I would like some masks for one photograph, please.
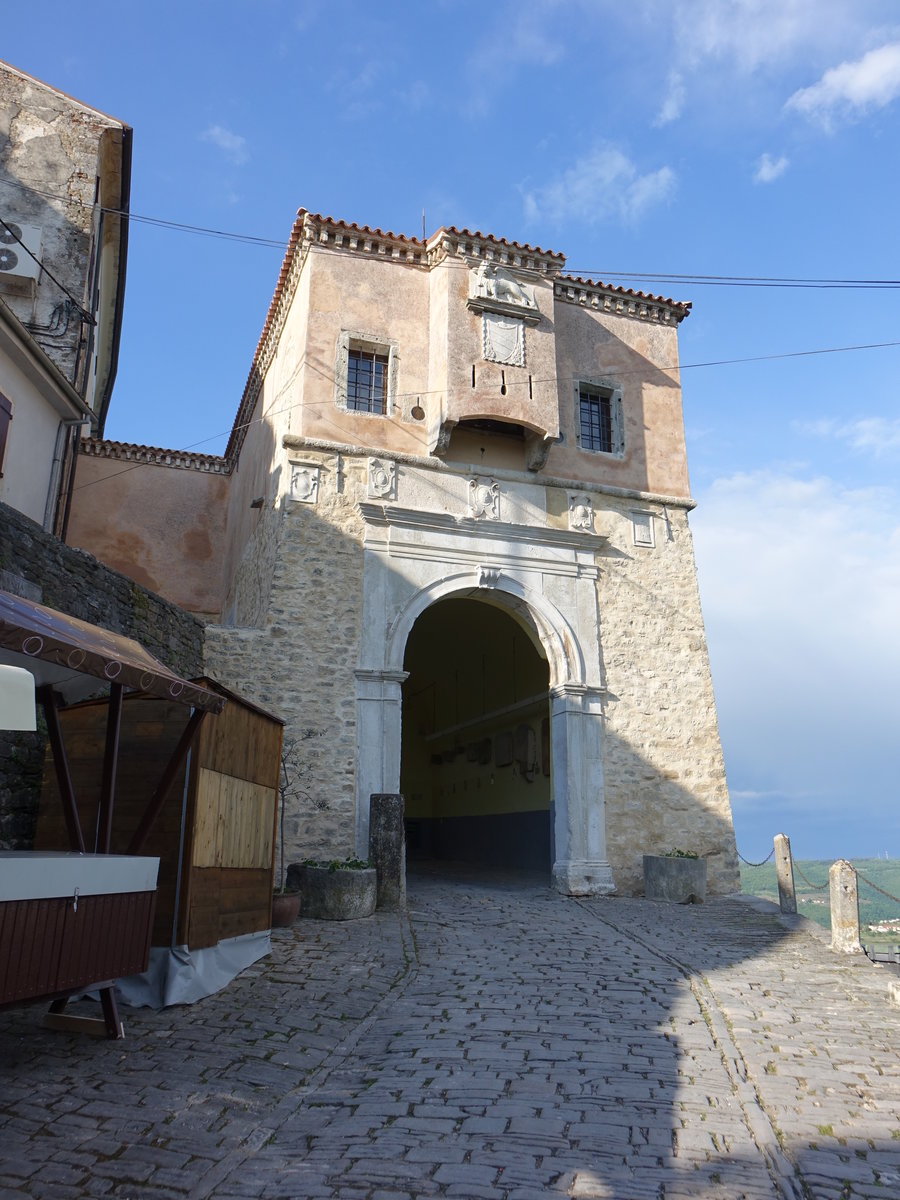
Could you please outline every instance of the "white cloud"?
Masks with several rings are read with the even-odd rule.
[[[872,4],[857,3],[848,6],[845,0],[677,0],[674,11],[676,39],[680,58],[695,66],[708,59],[724,61],[746,73],[793,61],[802,55],[808,60],[812,52],[847,44],[848,39],[858,36],[867,28],[871,15]]]
[[[758,161],[754,175],[754,182],[761,183],[770,183],[780,177],[787,169],[790,161],[784,156],[774,159],[768,153],[764,153]]]
[[[508,3],[495,14],[493,32],[481,39],[466,63],[468,108],[472,114],[484,113],[496,92],[507,87],[523,68],[546,68],[557,64],[563,57],[565,47],[558,33],[563,24],[558,17],[559,0],[519,0],[519,3]],[[534,86],[534,79],[529,77],[524,84],[530,91]]]
[[[896,794],[897,679],[900,675],[900,641],[897,637],[897,615],[900,610],[900,496],[895,488],[847,488],[830,478],[761,471],[716,480],[692,518],[701,588],[727,765],[736,794],[776,792],[794,798],[800,807],[837,810],[851,800],[859,812],[886,813]]]
[[[844,422],[834,418],[822,418],[809,422],[796,422],[794,426],[798,432],[821,438],[831,438],[843,441],[856,451],[880,457],[887,456],[900,452],[900,420],[881,417],[866,417]]]
[[[892,42],[870,51],[858,60],[845,62],[828,70],[816,84],[796,91],[787,101],[785,107],[830,127],[836,118],[860,115],[874,108],[884,108],[900,95],[900,42]]]
[[[658,127],[668,124],[675,120],[681,115],[685,101],[686,92],[682,75],[677,71],[670,71],[668,79],[668,91],[659,113],[654,123]]]
[[[530,221],[542,220],[557,224],[575,220],[589,225],[613,217],[625,222],[638,219],[647,209],[671,198],[677,183],[674,171],[668,165],[641,175],[632,160],[619,147],[603,144],[595,148],[548,184],[524,193],[525,216]]]
[[[208,127],[200,136],[201,140],[217,146],[234,165],[244,165],[249,158],[246,139],[242,136],[234,133],[219,124]]]

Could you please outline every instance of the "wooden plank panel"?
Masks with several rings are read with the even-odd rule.
[[[221,796],[222,777],[219,773],[201,767],[198,776],[194,815],[192,864],[196,867],[212,867],[217,865],[217,842]]]
[[[194,898],[191,912],[188,945],[192,949],[215,945],[219,940],[266,929],[269,925],[272,879],[270,869],[250,869],[198,868],[192,872],[192,890]]]

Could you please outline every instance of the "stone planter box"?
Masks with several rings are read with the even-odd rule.
[[[705,858],[691,858],[651,855],[643,855],[644,888],[646,899],[675,903],[704,903],[706,894],[707,862]]]
[[[313,866],[302,864],[290,864],[287,873],[287,887],[299,889],[302,917],[325,920],[350,920],[371,916],[375,910],[377,897],[377,873],[374,867],[362,869],[340,868],[333,870],[326,866]]]

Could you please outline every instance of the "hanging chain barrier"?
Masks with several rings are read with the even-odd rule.
[[[797,863],[796,859],[792,860],[793,869],[807,885],[807,886],[816,891],[823,891],[828,890],[830,886],[830,881],[820,885],[814,884],[804,873]]]
[[[858,879],[862,880],[867,885],[884,896],[900,905],[900,899],[874,883],[865,876],[861,872],[857,871]]]
[[[748,860],[738,851],[737,851],[740,861],[749,866],[754,867],[760,867],[766,864],[773,856],[775,852],[774,846],[765,859],[760,862],[752,862]]]

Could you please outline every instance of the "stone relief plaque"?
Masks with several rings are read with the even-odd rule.
[[[472,517],[494,520],[499,520],[499,484],[491,479],[480,478],[468,480],[468,497],[469,513]]]
[[[512,272],[484,260],[470,272],[470,295],[474,298],[497,302],[501,304],[519,306],[526,309],[536,309],[533,290],[529,285],[517,279]]]
[[[483,329],[483,356],[485,360],[508,365],[525,366],[525,329],[522,321],[485,310],[482,315]]]
[[[633,526],[633,540],[635,545],[653,548],[655,544],[654,514],[648,512],[632,511],[631,515]]]
[[[592,501],[588,496],[581,494],[569,494],[569,529],[592,532],[594,528],[594,514]]]
[[[368,462],[368,495],[369,499],[382,498],[394,499],[396,492],[396,465],[393,461],[370,458]]]
[[[477,568],[477,574],[478,586],[484,588],[494,588],[498,586],[501,573],[499,568],[482,565]]]
[[[317,502],[319,486],[320,468],[319,464],[309,463],[291,463],[290,498],[295,501],[313,504]]]

